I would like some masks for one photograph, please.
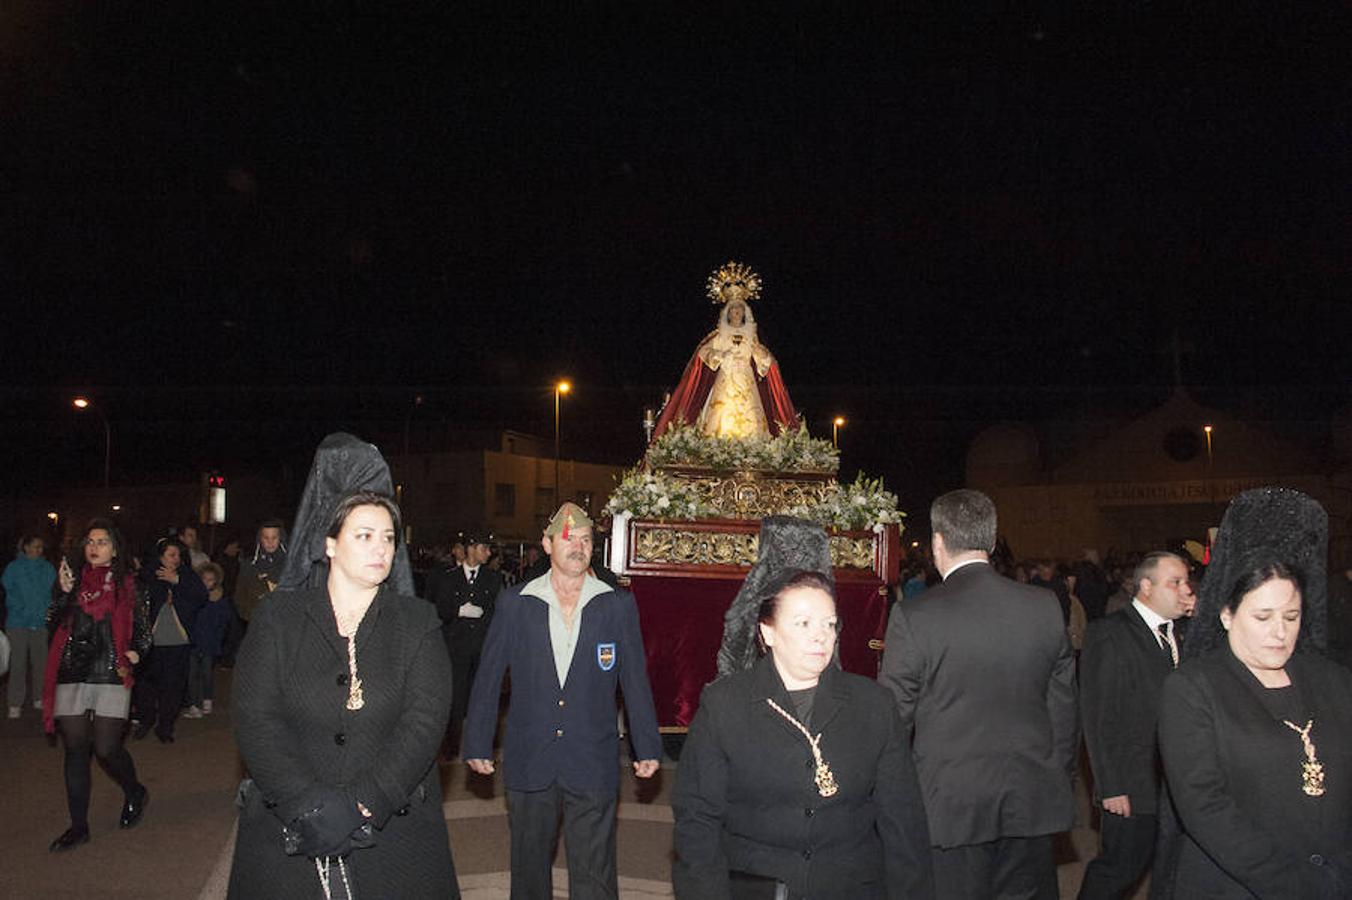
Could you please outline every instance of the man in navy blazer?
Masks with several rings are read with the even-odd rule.
[[[635,775],[649,779],[658,769],[661,746],[635,600],[628,591],[612,589],[589,573],[592,544],[592,521],[580,507],[566,502],[550,520],[541,542],[550,559],[549,572],[499,595],[471,695],[465,726],[463,755],[473,772],[483,775],[493,774],[492,750],[502,678],[510,670],[511,692],[503,754],[511,836],[511,896],[516,899],[553,897],[551,867],[562,812],[571,898],[618,898],[615,850],[615,817],[619,777],[616,691],[623,691],[635,756]]]

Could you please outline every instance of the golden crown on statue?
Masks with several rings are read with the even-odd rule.
[[[761,279],[752,269],[738,262],[730,261],[709,276],[707,283],[707,294],[714,303],[725,303],[732,299],[759,300],[761,288]]]

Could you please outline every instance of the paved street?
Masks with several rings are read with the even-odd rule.
[[[39,716],[28,709],[19,721],[0,720],[0,756],[4,761],[3,795],[11,814],[0,819],[0,845],[7,851],[0,872],[0,898],[69,898],[73,900],[216,900],[224,896],[235,815],[232,799],[240,770],[229,726],[229,673],[219,673],[218,712],[200,720],[179,720],[176,744],[163,746],[153,736],[128,744],[152,797],[143,823],[131,832],[116,829],[122,795],[102,772],[94,772],[90,843],[68,854],[52,855],[45,848],[67,825],[59,748],[42,736]],[[494,779],[472,778],[460,764],[444,764],[442,770],[452,847],[466,900],[496,900],[507,897],[507,829],[501,787]],[[671,812],[668,801],[676,767],[668,760],[652,784],[638,785],[633,777],[623,779],[619,842],[621,893],[626,898],[670,897]],[[1073,897],[1081,876],[1082,858],[1093,851],[1095,833],[1083,827],[1058,843],[1062,897]],[[556,896],[566,897],[566,878],[561,857],[556,872]]]

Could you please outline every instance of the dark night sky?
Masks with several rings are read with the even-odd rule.
[[[1270,416],[1316,421],[1347,401],[1352,141],[1336,22],[1230,10],[1222,16],[1168,10],[998,13],[919,6],[843,20],[820,11],[705,15],[646,4],[552,22],[505,5],[353,6],[309,20],[294,11],[132,11],[93,3],[74,13],[28,2],[0,16],[0,131],[5,149],[1,291],[12,303],[3,331],[4,479],[17,486],[98,475],[78,454],[101,451],[101,434],[65,405],[71,389],[97,390],[113,423],[120,477],[252,463],[268,448],[298,454],[335,427],[398,435],[415,390],[429,397],[417,417],[548,431],[552,378],[573,376],[565,450],[631,461],[640,453],[638,418],[675,379],[716,312],[702,295],[706,274],[731,257],[750,263],[766,281],[757,319],[815,432],[839,409],[851,417],[845,465],[882,473],[914,496],[958,478],[962,440],[988,420],[1144,409],[1168,395],[1172,331],[1185,341],[1184,377],[1205,399]]]

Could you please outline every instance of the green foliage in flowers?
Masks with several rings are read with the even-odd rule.
[[[650,467],[688,466],[709,468],[716,471],[755,470],[779,472],[836,472],[839,468],[839,452],[830,441],[811,437],[801,422],[798,427],[786,430],[774,437],[734,438],[707,436],[691,426],[674,426],[657,439],[649,449],[646,459]]]
[[[843,486],[835,484],[823,503],[798,506],[789,511],[789,515],[814,521],[827,528],[845,531],[872,530],[893,523],[901,525],[905,514],[899,510],[897,497],[885,489],[882,478],[868,479],[861,472],[852,484]]]
[[[646,471],[636,468],[626,472],[607,503],[606,509],[612,516],[626,512],[638,519],[668,519],[682,521],[716,517],[717,512],[702,501],[689,483],[660,472]]]
[[[720,517],[722,513],[703,502],[688,482],[661,472],[646,471],[636,468],[627,471],[607,503],[606,509],[612,515],[627,513],[635,518],[686,521]],[[816,522],[829,529],[848,531],[874,530],[893,523],[900,525],[905,514],[898,509],[896,496],[885,490],[882,479],[869,479],[860,474],[852,484],[844,486],[833,484],[823,503],[800,505],[786,512],[790,515]]]

